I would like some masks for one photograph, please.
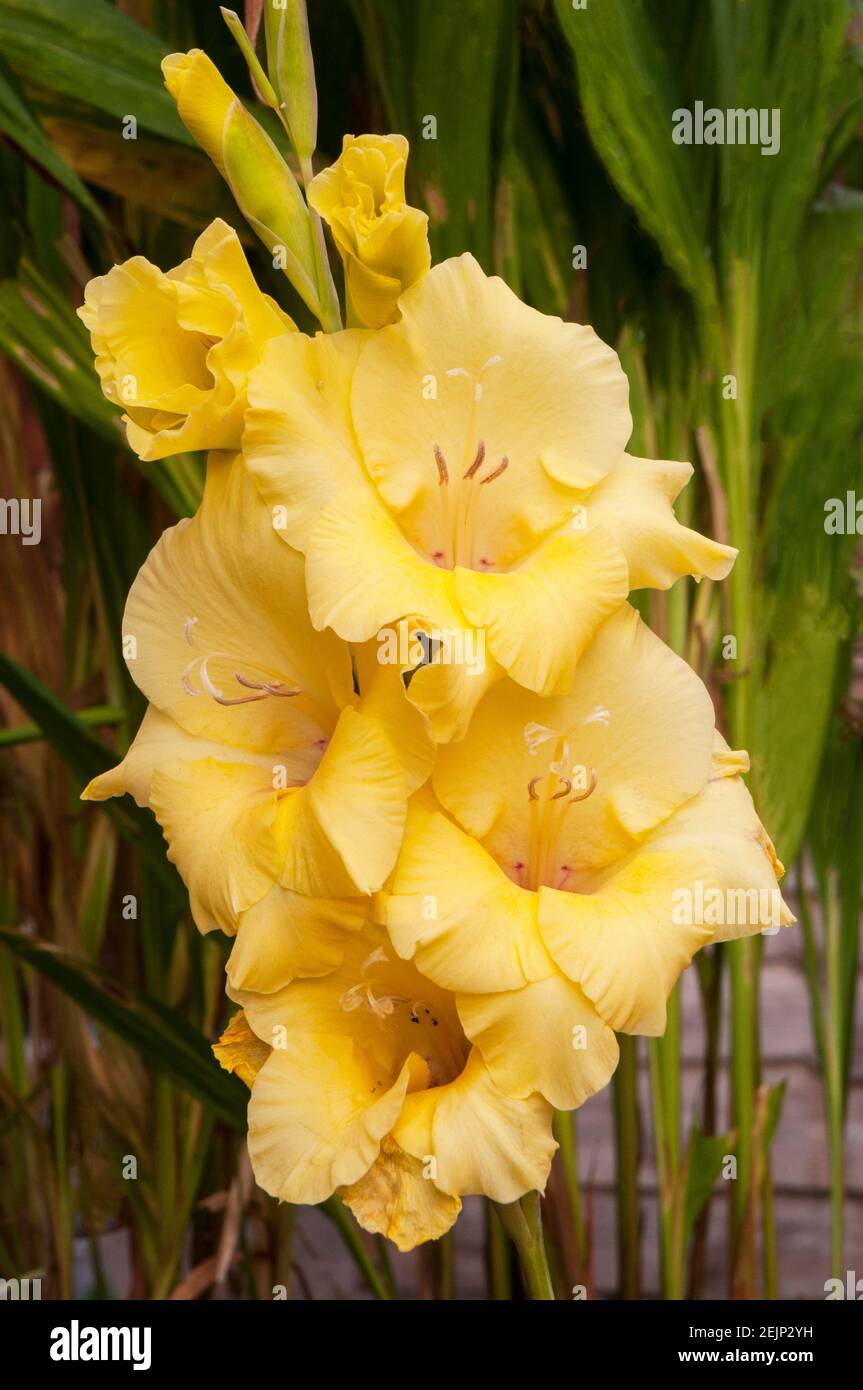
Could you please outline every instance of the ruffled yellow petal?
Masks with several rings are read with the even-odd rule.
[[[433,766],[436,748],[426,719],[414,702],[408,700],[403,677],[403,668],[396,662],[381,661],[380,657],[387,654],[385,648],[376,640],[353,649],[360,694],[359,707],[364,716],[377,720],[397,753],[407,792],[412,793],[426,782]]]
[[[257,1075],[272,1050],[253,1033],[241,1009],[230,1021],[226,1029],[211,1049],[221,1067],[230,1073],[235,1073],[250,1089]]]
[[[476,556],[492,559],[499,568],[513,562],[572,510],[567,488],[595,484],[616,463],[631,430],[627,383],[616,356],[589,328],[545,316],[521,303],[500,279],[485,276],[473,257],[466,255],[439,264],[400,299],[401,321],[380,331],[367,343],[355,371],[352,400],[354,422],[367,467],[409,538],[428,554],[428,538],[438,531],[441,502],[435,448],[446,458],[454,486],[471,463],[481,439],[491,469],[508,459],[506,473],[480,491],[471,528]]]
[[[682,525],[677,521],[671,504],[692,475],[693,469],[689,463],[643,459],[624,454],[614,467],[590,494],[585,506],[590,526],[605,528],[622,549],[629,565],[629,589],[646,587],[667,589],[682,575],[722,580],[732,567],[737,551]]]
[[[406,811],[406,793],[400,760],[392,742],[378,721],[349,707],[342,711],[331,741],[310,783],[288,794],[280,803],[277,834],[285,855],[281,879],[283,886],[310,896],[348,896],[376,892],[391,870],[400,846]]]
[[[255,283],[235,230],[218,218],[196,240],[189,259],[165,274],[138,255],[88,283],[79,315],[90,331],[96,366],[106,397],[127,410],[124,416],[130,446],[146,461],[189,450],[238,447],[242,433],[248,376],[270,338],[296,331],[291,319]]]
[[[455,593],[460,606],[474,627],[486,629],[489,648],[495,659],[519,684],[542,695],[567,692],[572,686],[577,662],[601,624],[624,602],[628,591],[626,562],[619,548],[609,536],[598,530],[581,535],[559,534],[546,541],[520,567],[503,574],[485,574],[459,568],[455,572]]]
[[[346,293],[350,311],[349,320],[373,329],[392,322],[397,313],[398,300],[402,290],[402,282],[394,276],[375,270],[352,257],[345,262]],[[413,227],[406,227],[405,230],[425,231],[418,220],[427,216],[414,209],[417,216],[412,219]]]
[[[610,870],[597,874],[584,895],[542,889],[539,902],[539,923],[544,942],[563,972],[580,984],[606,1022],[619,1031],[658,1035],[664,1030],[667,998],[679,975],[700,946],[711,940],[727,940],[794,921],[778,890],[777,877],[783,871],[771,843],[755,813],[749,793],[739,777],[728,771],[739,758],[717,737],[717,770],[704,788],[658,826],[635,851]]]
[[[348,642],[364,642],[384,627],[406,617],[423,617],[440,628],[457,631],[465,626],[465,619],[454,601],[454,573],[425,561],[412,547],[387,512],[366,491],[341,494],[325,508],[308,542],[306,573],[310,617],[317,629],[330,627]]]
[[[336,694],[345,697],[350,689],[350,656],[331,634],[316,634],[307,616],[302,557],[279,541],[270,515],[237,455],[210,455],[204,501],[196,516],[166,531],[142,567],[130,591],[124,618],[124,645],[131,674],[147,698],[191,733],[253,751],[272,753],[271,766],[284,765],[288,779],[309,777],[320,755],[319,741],[330,733],[338,715]],[[256,692],[241,681],[271,684],[280,689],[302,693],[251,699]]]
[[[344,941],[341,962],[332,972],[314,979],[297,980],[269,994],[229,987],[229,996],[244,1008],[249,1024],[259,1038],[277,1048],[287,1036],[314,1034],[348,1037],[361,1053],[373,1060],[380,1078],[395,1079],[406,1057],[421,1050],[426,1060],[424,1069],[413,1066],[411,1088],[429,1084],[433,1070],[435,1084],[460,1073],[469,1050],[458,1020],[454,998],[420,975],[412,965],[398,960],[381,929],[368,924]],[[413,1020],[421,1014],[426,1024]]]
[[[483,848],[440,813],[415,802],[410,808],[404,841],[387,899],[386,914],[388,930],[396,950],[406,959],[414,958],[420,971],[446,989],[477,991],[517,989],[528,981],[542,979],[550,973],[550,962],[537,930],[534,895],[510,882]]]
[[[406,204],[404,187],[408,142],[402,135],[345,135],[341,157],[312,181],[308,191],[309,202],[329,224],[344,264],[349,316],[372,328],[378,328],[395,318],[399,294],[428,271],[430,262],[426,214]]]
[[[773,845],[755,811],[751,796],[743,781],[726,770],[715,775],[700,794],[690,800],[651,836],[646,847],[671,854],[689,852],[691,863],[689,875],[677,884],[673,906],[676,919],[688,914],[690,901],[696,922],[705,924],[715,941],[729,940],[792,924],[796,920],[782,897],[777,882],[785,873]],[[731,759],[740,755],[728,752]]]
[[[750,769],[750,760],[747,750],[732,750],[717,730],[714,734],[711,773],[711,777],[737,776],[747,773]]]
[[[544,700],[505,681],[493,687],[478,708],[463,743],[440,749],[433,777],[434,791],[447,810],[521,883],[532,888],[543,882],[577,888],[581,877],[624,856],[651,829],[703,786],[710,768],[714,713],[708,692],[689,667],[658,639],[628,606],[605,622],[579,663],[569,695]],[[589,788],[593,769],[596,773],[595,790],[577,803],[550,800],[569,779],[578,795]],[[545,819],[544,871],[540,873],[535,842]]]
[[[414,671],[407,689],[407,698],[423,715],[436,742],[443,743],[461,740],[467,731],[474,712],[485,694],[505,673],[488,651],[484,631],[466,631],[465,635],[472,643],[473,661],[459,663],[437,659]]]
[[[177,761],[159,765],[152,773],[149,801],[168,842],[168,858],[176,865],[189,892],[192,915],[201,932],[219,928],[232,934],[236,929],[238,916],[259,901],[279,878],[280,858],[273,830],[276,813],[276,797],[271,785],[261,778],[261,769],[246,763],[227,763],[210,758],[193,761]]]
[[[409,1155],[389,1137],[384,1137],[378,1159],[359,1181],[340,1191],[341,1198],[350,1208],[359,1224],[367,1231],[385,1236],[402,1252],[410,1251],[422,1242],[437,1239],[453,1226],[462,1206],[460,1199],[441,1192],[434,1182],[424,1176],[424,1166],[421,1161]]]
[[[479,1051],[496,1087],[519,1100],[538,1092],[557,1109],[574,1109],[608,1083],[618,1063],[618,1046],[614,1033],[600,1018],[580,988],[557,971],[544,980],[526,985],[520,990],[488,994],[459,994],[458,1010],[463,1029]]]
[[[338,1188],[358,1182],[378,1158],[381,1141],[398,1119],[411,1078],[413,1059],[406,1061],[393,1085],[385,1084],[370,1059],[345,1036],[305,1036],[295,1033],[287,1037],[284,1047],[276,1047],[256,1077],[249,1105],[249,1152],[256,1180],[265,1191],[283,1201],[316,1204],[326,1199]]]
[[[315,977],[329,973],[341,964],[348,936],[360,930],[367,916],[368,904],[362,899],[327,899],[302,896],[276,885],[256,904],[242,915],[226,970],[229,983],[233,990],[272,992],[282,988],[295,978]]]
[[[248,391],[249,405],[242,445],[247,464],[270,508],[278,510],[281,538],[304,552],[321,510],[343,490],[360,489],[368,482],[355,438],[350,411],[351,383],[358,356],[369,334],[352,330],[330,334],[285,336],[267,345],[260,366],[250,376]]]
[[[437,1188],[454,1196],[484,1195],[499,1203],[511,1203],[530,1190],[544,1191],[556,1144],[552,1132],[552,1108],[538,1095],[517,1101],[497,1089],[475,1048],[459,1078],[449,1084],[413,1093],[406,1098],[392,1137],[410,1154],[427,1165]]]
[[[278,876],[280,862],[273,833],[276,805],[269,758],[193,737],[151,705],[130,748],[119,765],[93,780],[82,793],[82,800],[100,800],[130,792],[140,806],[151,806],[169,843],[168,857],[175,863],[190,891],[193,917],[202,932],[218,927],[231,934],[237,929],[237,915],[265,895]]]
[[[258,361],[265,344],[288,333],[291,338],[298,337],[294,323],[272,297],[259,289],[236,230],[220,218],[216,218],[196,240],[190,259],[172,273],[188,283],[198,284],[223,293],[227,300],[236,302],[243,315],[243,323],[248,335],[257,346],[254,361]]]
[[[98,801],[129,793],[140,807],[149,806],[151,781],[154,770],[160,765],[180,759],[212,758],[218,761],[230,761],[244,756],[225,744],[193,738],[172,719],[151,705],[147,709],[138,732],[121,762],[115,767],[93,779],[82,792],[82,800]],[[261,768],[262,782],[271,762],[266,756],[249,755],[242,759]]]
[[[539,923],[544,942],[560,968],[571,979],[579,984],[607,1024],[618,1031],[656,1036],[665,1031],[667,999],[678,978],[697,950],[712,938],[711,930],[696,925],[674,923],[672,911],[674,889],[690,880],[693,861],[690,853],[637,852],[606,875],[590,894],[572,893],[544,887],[539,892]]]

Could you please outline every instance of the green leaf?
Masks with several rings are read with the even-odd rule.
[[[14,698],[29,714],[45,735],[58,749],[71,769],[82,782],[88,781],[114,765],[114,756],[57,696],[36,677],[4,653],[0,653],[0,681]]]
[[[760,1132],[762,1158],[766,1160],[780,1120],[787,1084],[786,1080],[766,1090],[766,1096],[762,1102]]]
[[[41,941],[10,928],[0,927],[0,943],[74,1000],[92,1019],[108,1028],[136,1050],[148,1065],[205,1102],[216,1114],[233,1128],[244,1132],[247,1092],[241,1082],[218,1067],[212,1056],[208,1040],[184,1020],[180,1013],[147,996],[133,991],[109,978],[96,966],[65,951],[52,943]]]
[[[721,1172],[723,1161],[733,1147],[733,1137],[727,1134],[705,1136],[694,1128],[690,1136],[685,1166],[685,1179],[683,1217],[683,1248],[687,1245],[699,1215],[707,1201]]]
[[[88,728],[114,725],[124,722],[127,716],[125,711],[107,706],[99,706],[77,712],[75,717],[82,726]],[[45,739],[45,732],[37,723],[29,723],[0,729],[0,749]]]
[[[517,147],[512,156],[514,195],[516,203],[517,233],[523,292],[530,303],[544,313],[566,316],[575,274],[573,267],[573,248],[578,239],[569,202],[545,143],[528,110],[522,107],[517,122]]]
[[[443,7],[435,0],[418,0],[413,75],[415,135],[412,151],[430,215],[431,240],[436,259],[471,250],[486,268],[491,269],[494,186],[495,99],[498,79],[502,69],[509,70],[516,33],[513,7],[504,3],[489,4],[487,0],[463,0],[457,8]],[[437,122],[436,139],[423,138],[424,117],[433,116]]]
[[[0,282],[0,347],[29,378],[64,409],[118,445],[123,443],[123,435],[119,412],[103,396],[93,365],[93,359],[86,330],[66,298],[30,265],[24,264],[18,278]]]
[[[115,765],[117,758],[39,679],[4,653],[0,653],[0,682],[26,711],[61,755],[81,786]],[[165,846],[154,818],[128,799],[118,802],[100,803],[101,809],[111,816],[124,836],[136,846],[145,860],[176,893],[178,885],[177,875],[165,857]]]
[[[113,194],[194,229],[196,233],[216,217],[238,222],[236,206],[216,169],[203,153],[139,132],[137,140],[124,140],[122,132],[110,118],[91,112],[71,115],[60,100],[36,102],[36,108],[47,136],[64,165],[87,183],[108,190]]]
[[[847,625],[846,613],[810,583],[794,593],[771,605],[769,653],[769,665],[761,683],[757,704],[752,767],[756,804],[782,859],[788,864],[796,857],[803,834],[825,742],[832,702],[837,657]]]
[[[576,11],[569,0],[556,0],[558,18],[575,56],[582,107],[592,141],[616,185],[681,280],[707,312],[712,312],[714,292],[710,262],[705,253],[708,189],[703,162],[699,167],[692,148],[672,142],[672,113],[682,105],[676,72],[645,5],[638,0],[603,0]]]
[[[103,213],[79,178],[55,150],[35,115],[18,89],[13,76],[6,63],[0,57],[0,129],[31,159],[37,164],[86,210],[101,223],[105,221]]]
[[[195,144],[176,114],[175,104],[163,84],[160,62],[168,47],[105,0],[0,0],[0,47],[11,66],[30,84],[88,103],[122,121],[125,116],[134,116],[139,126],[180,143]]]

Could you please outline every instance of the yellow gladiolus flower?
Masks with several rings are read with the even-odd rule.
[[[415,796],[387,902],[386,923],[396,950],[439,987],[455,991],[459,1019],[498,1087],[516,1098],[539,1092],[558,1108],[574,1108],[609,1078],[617,1059],[614,1031],[658,1036],[665,1029],[667,997],[700,946],[793,922],[776,884],[783,871],[740,776],[749,764],[745,754],[730,751],[715,732],[712,701],[698,677],[626,607],[607,622],[584,655],[569,694],[544,700],[507,682],[485,695],[461,744],[440,749],[431,784],[439,805],[424,791]]]
[[[180,118],[225,178],[241,211],[274,257],[279,259],[288,276],[311,311],[320,319],[321,309],[314,249],[312,221],[296,179],[268,134],[247,111],[204,51],[194,48],[187,53],[174,53],[162,60],[162,70],[166,86],[176,102]]]
[[[629,458],[623,450],[631,430],[627,382],[616,355],[590,328],[544,315],[524,305],[500,279],[487,277],[469,254],[437,266],[400,300],[402,320],[376,332],[356,330],[309,339],[291,336],[269,345],[251,380],[244,452],[266,500],[285,507],[285,540],[305,553],[311,618],[317,629],[331,627],[348,641],[363,641],[403,618],[416,618],[447,640],[437,640],[437,659],[414,674],[408,697],[427,714],[440,741],[462,735],[480,696],[504,674],[543,697],[567,692],[592,637],[637,584],[666,587],[683,574],[721,578],[736,554],[677,523],[670,505],[691,472],[689,465]],[[478,655],[473,664],[461,659],[460,646]]]
[[[284,546],[238,455],[211,455],[204,499],[197,516],[165,532],[133,583],[124,617],[124,652],[133,678],[151,703],[138,734],[120,766],[91,781],[84,798],[99,799],[126,792],[154,811],[168,842],[168,853],[189,889],[193,917],[201,930],[241,931],[228,971],[235,983],[271,989],[270,977],[321,973],[339,960],[342,942],[362,924],[361,899],[379,888],[392,867],[402,837],[407,795],[429,775],[433,749],[421,718],[404,697],[400,670],[381,667],[361,648],[355,658],[337,637],[314,632],[308,620],[301,558]]]
[[[246,404],[246,382],[268,340],[295,329],[293,322],[270,297],[258,290],[235,230],[217,218],[196,241],[189,259],[166,273],[138,255],[88,283],[78,314],[90,331],[96,366],[106,398],[124,407],[129,446],[144,460],[160,459],[182,451],[239,447]]]
[[[425,213],[405,203],[405,172],[409,147],[404,135],[364,135],[357,137],[344,135],[341,157],[315,177],[308,188],[309,203],[329,225],[344,265],[350,323],[374,329],[394,321],[399,296],[428,272],[431,261]]]
[[[453,997],[397,957],[381,928],[368,924],[346,944],[342,965],[321,979],[297,981],[267,994],[230,991],[243,1006],[245,1022],[272,1051],[254,1076],[249,1107],[249,1151],[257,1182],[276,1198],[294,1203],[319,1203],[338,1191],[364,1228],[388,1236],[402,1251],[443,1234],[456,1221],[463,1195],[483,1194],[498,1202],[511,1203],[532,1189],[544,1189],[555,1147],[551,1107],[538,1095],[516,1101],[499,1090],[460,1024]]]

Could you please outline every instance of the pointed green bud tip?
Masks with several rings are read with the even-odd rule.
[[[294,149],[303,170],[309,169],[317,141],[317,94],[306,4],[305,0],[265,0],[265,27],[269,76],[276,91]]]

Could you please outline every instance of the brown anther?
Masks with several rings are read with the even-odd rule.
[[[572,801],[577,802],[587,800],[595,789],[597,784],[598,779],[596,769],[591,769],[591,778],[589,788],[579,795],[573,794]]]
[[[538,796],[535,790],[536,785],[543,780],[542,775],[532,778],[528,785],[529,801],[538,801]]]
[[[560,778],[563,788],[552,795],[551,800],[561,799],[562,798],[568,796],[572,789],[572,782],[565,778]]]
[[[266,691],[260,690],[252,695],[231,698],[220,694],[212,696],[221,706],[235,706],[258,701],[262,699],[266,698]]]
[[[476,455],[472,463],[463,475],[463,480],[472,479],[483,463],[485,456],[485,445],[484,441],[480,440],[478,446]]]
[[[483,485],[490,483],[503,474],[509,465],[509,460],[507,456],[504,456],[498,468],[484,478],[480,479],[480,484]]]
[[[442,451],[438,445],[434,445],[434,455],[439,475],[439,484],[444,485],[448,483],[449,477],[446,461]]]
[[[298,687],[285,687],[283,682],[278,681],[272,682],[257,682],[245,677],[240,672],[235,672],[235,678],[240,685],[246,688],[260,692],[264,696],[268,695],[289,697],[293,697],[302,694],[302,689]]]

